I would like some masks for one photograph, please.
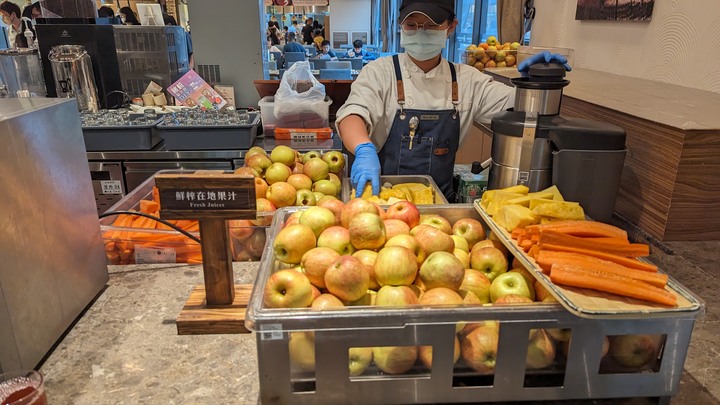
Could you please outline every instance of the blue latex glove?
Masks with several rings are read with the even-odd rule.
[[[543,51],[543,52],[533,55],[519,64],[517,69],[525,76],[526,76],[530,67],[531,66],[538,63],[549,63],[554,62],[558,63],[563,64],[567,72],[572,70],[571,66],[567,62],[567,58],[562,55],[558,54],[553,54],[548,51]]]
[[[380,192],[380,178],[381,168],[376,148],[371,142],[358,145],[354,152],[355,158],[351,170],[351,182],[356,191],[356,197],[359,198],[362,194],[367,182],[371,182],[373,195],[378,195]]]

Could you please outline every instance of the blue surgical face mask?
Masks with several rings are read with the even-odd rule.
[[[439,54],[446,45],[447,37],[447,30],[430,30],[418,29],[413,35],[409,35],[401,30],[401,41],[400,45],[404,48],[407,54],[419,61],[423,61],[431,59]]]

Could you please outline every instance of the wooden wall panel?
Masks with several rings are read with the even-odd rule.
[[[720,137],[716,132],[706,131],[687,131],[670,210],[665,240],[720,240]]]

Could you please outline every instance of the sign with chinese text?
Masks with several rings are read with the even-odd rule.
[[[195,72],[191,68],[186,74],[168,87],[168,91],[180,104],[190,107],[198,107],[206,109],[220,109],[227,104],[226,100]]]
[[[248,176],[238,175],[232,173],[170,174],[161,173],[156,175],[155,179],[159,192],[161,211],[161,217],[173,219],[187,218],[192,219],[213,219],[222,218],[243,219],[256,219],[256,203],[254,179]]]

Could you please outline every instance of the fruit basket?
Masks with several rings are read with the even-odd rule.
[[[520,62],[518,59],[518,49],[522,46],[517,42],[500,44],[494,36],[489,36],[487,41],[476,45],[472,44],[467,47],[464,57],[464,62],[469,65],[481,71],[487,68],[515,67]]]
[[[457,305],[371,306],[364,304],[339,308],[271,308],[266,305],[266,286],[273,275],[291,266],[280,263],[272,245],[265,247],[246,316],[246,326],[256,333],[261,403],[411,403],[480,402],[637,397],[669,397],[676,394],[695,319],[703,310],[671,313],[661,317],[638,313],[615,319],[593,319],[577,317],[557,303],[541,303],[506,305]],[[452,223],[464,218],[482,219],[472,204],[418,206],[420,213],[440,215]],[[290,217],[307,207],[288,207],[277,211],[267,234],[274,241]]]
[[[101,234],[105,245],[108,264],[116,265],[154,263],[185,263],[196,264],[201,250],[200,245],[173,229],[153,229],[118,225],[119,216],[111,216],[100,219]],[[229,227],[232,244],[232,253],[235,261],[255,261],[260,260],[266,237],[267,225],[259,226],[247,221],[231,221]],[[154,177],[151,177],[144,182],[109,209],[109,211],[141,211],[141,201],[152,201],[153,188],[155,184]],[[256,224],[269,224],[272,218],[272,212],[259,214]],[[194,236],[199,237],[199,231],[191,231]],[[170,173],[182,173],[185,171],[163,171]]]

